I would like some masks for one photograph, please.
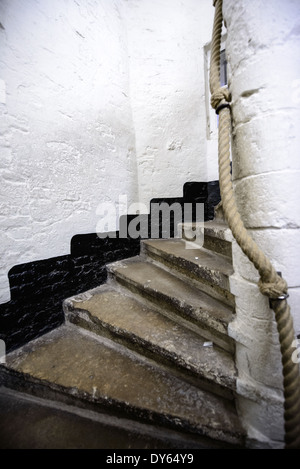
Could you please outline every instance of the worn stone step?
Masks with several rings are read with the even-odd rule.
[[[107,284],[98,288],[64,301],[64,309],[66,318],[72,322],[87,329],[116,341],[171,368],[197,386],[228,398],[233,398],[232,391],[236,390],[236,371],[232,356],[214,345],[210,346],[206,339],[179,324],[155,310],[151,309],[122,291],[117,291]]]
[[[80,407],[101,411],[106,410],[120,416],[125,415],[140,421],[146,421],[185,432],[232,444],[243,444],[244,433],[233,405],[228,401],[205,392],[161,369],[151,362],[106,339],[100,338],[77,327],[68,324],[62,326],[7,355],[6,365],[1,365],[0,381],[2,385],[16,386],[19,391],[31,393],[41,397],[75,403]]]
[[[154,240],[146,240],[142,242],[142,252],[154,260],[183,275],[194,281],[196,285],[208,294],[221,301],[233,307],[235,304],[234,296],[230,293],[229,276],[233,274],[233,269],[231,261],[226,257],[212,252],[206,249],[202,248],[193,243],[187,243],[183,240],[179,239],[164,240],[160,239]]]
[[[201,247],[225,256],[232,260],[232,245],[233,237],[231,231],[225,222],[212,220],[204,223],[187,223],[187,222],[180,224],[179,228],[182,235],[183,239],[194,242]]]
[[[64,450],[69,449],[85,450],[98,449],[110,450],[131,449],[179,449],[223,449],[227,447],[225,443],[209,440],[195,435],[182,433],[172,429],[159,427],[150,423],[144,423],[128,418],[120,418],[104,412],[99,412],[66,404],[16,391],[2,386],[0,390],[0,449],[60,449]],[[26,431],[23,430],[26,424]],[[138,465],[137,461],[134,465]]]
[[[197,327],[200,334],[206,339],[211,340],[216,344],[232,353],[234,349],[234,342],[228,335],[228,325],[234,316],[231,308],[215,299],[169,272],[150,262],[143,260],[139,257],[135,257],[130,259],[113,263],[107,266],[108,272],[114,278],[122,285],[134,292],[148,299],[155,305],[165,314],[171,314],[174,319],[177,315],[189,321]]]

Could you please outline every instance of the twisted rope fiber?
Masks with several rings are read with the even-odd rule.
[[[274,311],[276,320],[282,359],[282,365],[284,396],[285,444],[286,449],[300,449],[300,377],[298,364],[292,361],[292,355],[295,348],[291,346],[295,337],[292,316],[286,299],[279,300],[279,297],[287,295],[287,282],[279,276],[272,264],[248,233],[238,211],[232,184],[230,168],[230,139],[231,131],[230,92],[225,88],[220,88],[220,50],[223,19],[222,10],[222,0],[214,0],[215,14],[213,30],[210,75],[211,104],[219,115],[219,145],[218,143],[220,189],[223,209],[225,217],[234,237],[244,253],[255,266],[260,275],[259,286],[261,293],[269,297],[271,306]]]

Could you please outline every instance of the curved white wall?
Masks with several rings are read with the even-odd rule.
[[[214,11],[211,0],[142,0],[131,0],[126,3],[126,10],[130,63],[130,84],[132,108],[135,127],[140,201],[147,204],[151,198],[167,195],[174,197],[182,194],[178,193],[185,181],[202,181],[218,179],[217,164],[217,146],[215,146],[215,164],[208,165],[207,157],[205,94],[204,44],[210,41],[212,28]],[[214,167],[214,171],[208,171],[208,166]]]
[[[0,76],[1,147],[0,169],[1,185],[0,302],[8,301],[7,271],[16,264],[69,253],[71,237],[78,233],[95,232],[98,219],[96,212],[98,204],[105,201],[117,202],[120,194],[127,194],[129,204],[137,198],[135,147],[129,93],[129,78],[126,30],[120,15],[121,2],[112,0],[67,1],[55,0],[2,0],[0,4],[0,37],[1,41]]]
[[[205,99],[203,45],[210,40],[214,10],[210,0],[91,0],[1,0],[0,5],[0,111],[1,115],[0,144],[1,209],[0,214],[1,233],[0,246],[0,303],[10,300],[7,273],[13,265],[69,253],[69,245],[72,235],[96,231],[101,215],[97,207],[106,202],[118,205],[119,195],[127,197],[128,206],[135,202],[143,202],[147,207],[152,197],[182,196],[182,183],[191,180],[207,180]]]

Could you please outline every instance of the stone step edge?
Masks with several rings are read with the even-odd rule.
[[[108,271],[108,275],[106,283],[92,289],[70,297],[71,298],[78,298],[89,299],[91,294],[96,294],[97,292],[101,292],[101,287],[107,287],[124,294],[132,298],[143,307],[148,308],[156,312],[177,323],[182,327],[195,333],[205,340],[213,340],[212,335],[206,336],[202,334],[209,334],[211,330],[203,327],[199,324],[190,321],[189,318],[185,319],[184,317],[173,311],[173,309],[161,308],[160,305],[155,303],[151,300],[137,292],[132,291],[131,289],[119,283],[111,269],[113,270],[115,265],[119,265],[119,262],[127,261],[128,259],[122,261],[118,261],[108,264],[107,263]],[[226,336],[227,339],[233,344],[235,343],[234,339],[227,335],[227,328],[224,333],[220,333],[220,337]],[[218,334],[219,330],[213,329],[214,333]],[[231,320],[227,323],[230,324]],[[234,318],[233,314],[232,320]]]
[[[206,341],[211,341],[217,346],[233,355],[235,352],[235,340],[229,336],[227,331],[228,325],[226,327],[226,332],[225,330],[221,332],[216,328],[209,327],[205,321],[201,322],[197,319],[197,323],[190,320],[190,317],[185,318],[173,310],[166,307],[161,308],[160,305],[145,296],[142,296],[140,292],[136,292],[123,285],[115,278],[113,274],[109,273],[109,275],[106,284],[112,286],[115,290],[130,296],[143,306],[153,310],[162,315],[175,322],[184,328],[190,330],[198,335]],[[215,318],[216,324],[219,324],[219,320]],[[229,320],[228,324],[230,324]]]
[[[214,440],[234,445],[244,445],[245,434],[237,431],[236,434],[229,433],[224,430],[215,430],[209,426],[203,430],[201,426],[179,416],[173,415],[163,415],[159,412],[135,406],[131,406],[128,402],[121,401],[116,399],[108,399],[107,396],[95,396],[91,393],[81,392],[76,388],[72,387],[67,387],[53,383],[45,379],[35,377],[27,373],[21,372],[9,367],[4,364],[0,364],[0,387],[4,386],[11,389],[31,395],[70,405],[74,405],[79,408],[84,409],[93,410],[97,412],[104,412],[119,418],[129,418],[138,422],[146,424],[150,421],[153,424],[166,429],[170,428],[173,430],[182,432],[186,435],[192,435]],[[83,330],[83,334],[89,336],[95,340],[103,342],[113,342],[108,339],[103,339],[91,332]],[[140,357],[134,352],[129,351],[119,344],[113,343],[113,347],[119,349],[123,349],[126,355],[136,356],[139,361]],[[143,362],[153,367],[151,360],[141,357]],[[163,371],[157,364],[153,364],[158,370]],[[70,323],[66,326],[78,328]],[[40,337],[33,340],[38,341]]]
[[[207,309],[207,314],[200,317],[190,308],[189,312],[186,311],[182,302],[176,301],[165,293],[160,293],[156,290],[144,289],[144,284],[139,284],[124,275],[117,272],[118,268],[122,267],[128,263],[140,262],[139,256],[133,258],[108,264],[107,269],[109,281],[115,281],[122,287],[127,289],[135,295],[142,296],[142,299],[147,301],[150,306],[155,308],[160,312],[159,307],[162,301],[164,302],[164,314],[174,321],[178,315],[178,319],[186,321],[186,328],[188,323],[197,328],[199,335],[209,340],[213,340],[218,345],[222,348],[226,347],[226,351],[230,353],[234,353],[234,340],[228,334],[228,325],[231,321],[225,324],[221,321],[211,315],[211,311]],[[173,275],[171,271],[165,270],[168,274]],[[183,279],[179,279],[185,284],[188,283]],[[198,289],[199,293],[203,293],[202,290]],[[232,321],[235,315],[232,313]],[[210,320],[210,324],[208,324],[208,317]]]
[[[115,327],[106,322],[94,317],[88,310],[74,307],[72,297],[64,302],[64,309],[67,321],[77,326],[113,341],[121,345],[150,360],[167,371],[178,377],[203,390],[220,396],[230,400],[234,398],[234,393],[236,389],[236,376],[234,377],[230,374],[222,376],[200,370],[196,370],[177,355],[136,335],[120,328]]]
[[[184,433],[169,428],[159,427],[149,423],[134,421],[127,417],[120,418],[106,413],[102,413],[94,410],[84,409],[71,404],[66,404],[61,401],[56,401],[19,391],[10,387],[1,386],[0,389],[1,394],[23,402],[40,406],[44,408],[61,411],[70,415],[74,415],[89,421],[102,424],[108,428],[116,429],[120,429],[138,437],[153,439],[158,440],[163,444],[173,445],[174,449],[180,447],[184,449],[220,449],[227,448],[231,450],[232,446],[223,442],[211,440],[209,442],[207,438]]]
[[[212,220],[203,223],[191,222],[184,222],[178,224],[179,231],[184,233],[185,229],[192,230],[196,231],[196,234],[199,233],[199,239],[201,238],[200,234],[206,235],[217,239],[231,243],[234,239],[231,231],[228,225],[224,222],[216,221],[217,220]]]
[[[5,387],[10,390],[15,390],[30,396],[48,400],[68,406],[73,406],[78,409],[102,413],[118,420],[129,419],[133,422],[139,425],[157,425],[159,431],[169,431],[181,433],[187,438],[199,438],[202,442],[206,440],[207,444],[214,443],[244,447],[244,443],[245,435],[228,433],[226,430],[220,431],[193,425],[190,421],[182,419],[177,416],[163,416],[159,413],[154,411],[137,407],[130,407],[129,403],[103,397],[93,397],[92,394],[80,393],[77,389],[60,386],[55,384],[12,369],[1,370],[2,365],[0,365],[0,382],[5,380]]]
[[[170,240],[152,240],[150,239],[141,241],[141,252],[144,253],[154,254],[158,260],[162,259],[162,263],[165,261],[176,268],[176,267],[180,266],[183,272],[186,272],[186,277],[192,274],[200,281],[204,279],[201,275],[208,274],[208,277],[213,277],[204,280],[206,280],[214,285],[219,286],[221,289],[229,291],[230,287],[229,282],[229,277],[233,274],[233,269],[231,265],[230,273],[223,267],[215,268],[203,263],[196,263],[189,259],[179,254],[174,254],[167,251],[158,245],[164,241],[169,242]],[[199,257],[203,253],[207,254],[211,257],[212,256],[221,263],[226,262],[228,268],[228,258],[218,253],[213,252],[204,248],[200,248],[196,243],[188,243],[188,245],[199,252]],[[186,241],[178,239],[170,242],[183,246]],[[227,286],[223,285],[225,282]]]
[[[183,240],[190,242],[194,242],[199,248],[203,248],[211,251],[219,255],[223,255],[232,262],[232,239],[233,241],[232,233],[226,225],[211,221],[212,222],[198,223],[184,223],[179,225],[178,229],[181,230]]]
[[[194,287],[215,299],[222,303],[224,303],[233,309],[235,308],[235,300],[234,296],[230,291],[230,287],[229,276],[228,279],[228,288],[224,289],[218,285],[213,284],[204,278],[199,274],[192,273],[188,268],[177,263],[171,260],[167,257],[163,258],[160,254],[148,249],[143,241],[141,243],[141,250],[140,255],[141,259],[145,260],[149,259],[164,270],[179,278],[187,283],[192,283]],[[204,272],[205,267],[201,268]],[[207,268],[208,272],[211,269]]]

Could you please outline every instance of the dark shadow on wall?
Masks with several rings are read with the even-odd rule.
[[[96,233],[75,235],[71,241],[70,254],[48,259],[31,262],[14,266],[8,273],[11,295],[11,301],[0,305],[0,339],[5,341],[7,353],[13,350],[61,325],[64,321],[62,306],[63,300],[69,297],[83,292],[105,283],[107,276],[106,265],[112,262],[138,255],[140,251],[140,242],[143,237],[131,238],[129,228],[131,221],[139,230],[139,222],[143,223],[142,217],[138,220],[136,215],[130,215],[120,218],[120,232],[111,233],[114,237],[99,237]],[[182,208],[187,203],[192,205],[191,220],[195,221],[197,203],[204,204],[204,221],[214,219],[214,207],[220,202],[220,194],[218,181],[210,182],[188,182],[183,186],[183,197],[152,199],[150,203],[150,214],[142,216],[146,218],[144,226],[148,227],[148,238],[154,231],[161,238],[177,236],[177,228],[171,215],[170,229],[166,237],[162,217],[156,222],[158,226],[153,226],[154,221],[152,216],[154,204],[164,203],[170,206],[175,203],[180,204]]]

